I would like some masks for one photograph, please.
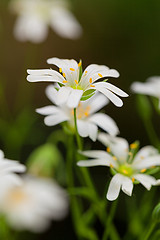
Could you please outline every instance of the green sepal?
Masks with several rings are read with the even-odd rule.
[[[90,89],[86,91],[85,91],[82,96],[80,100],[83,101],[84,101],[90,98],[95,94],[95,90],[91,89]]]
[[[61,88],[62,86],[63,88],[64,84],[58,82],[58,84]]]

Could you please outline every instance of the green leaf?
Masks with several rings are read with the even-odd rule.
[[[158,203],[156,207],[154,209],[152,213],[152,217],[154,221],[160,221],[160,203]]]
[[[95,94],[95,90],[94,89],[90,89],[86,91],[85,91],[82,96],[81,99],[81,101],[84,101],[88,99],[94,95]]]

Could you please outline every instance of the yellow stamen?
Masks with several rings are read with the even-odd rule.
[[[102,74],[98,73],[99,78],[100,77],[103,77]]]
[[[81,61],[78,63],[78,67],[80,67],[82,65]]]
[[[89,82],[92,83],[92,78],[91,79],[90,77]]]
[[[75,69],[71,68],[70,69],[71,71],[75,71]]]
[[[88,71],[85,71],[85,73],[86,75]]]
[[[113,166],[114,165],[110,164],[110,167],[113,168]]]
[[[63,83],[67,83],[68,81],[67,80],[63,80]]]
[[[117,157],[116,156],[111,157],[114,158],[112,159],[116,161],[117,159]]]
[[[130,148],[133,149],[137,148],[138,145],[136,143],[132,143],[131,145],[130,143]]]
[[[59,68],[59,72],[62,73],[62,68]]]
[[[87,111],[83,114],[86,116],[90,115],[89,114]]]
[[[106,150],[108,151],[106,152],[110,152],[110,148],[108,146]]]
[[[143,173],[147,170],[145,169],[143,169],[139,172]]]
[[[64,72],[63,75],[64,79],[66,76]]]
[[[139,157],[143,160],[144,158],[144,156]]]
[[[132,182],[136,181],[135,180],[134,176],[132,179]]]
[[[78,82],[79,81],[75,80],[75,83],[78,84]]]
[[[90,87],[95,87],[95,85],[90,85]]]

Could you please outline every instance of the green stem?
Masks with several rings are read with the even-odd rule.
[[[158,137],[154,129],[151,119],[148,119],[144,121],[144,125],[149,138],[151,142],[156,148],[160,149],[160,142]]]
[[[151,223],[149,228],[148,226],[148,229],[145,235],[142,239],[143,240],[148,240],[154,229],[157,223],[155,220],[153,223],[152,221],[152,225]]]
[[[77,143],[79,150],[82,150],[83,146],[82,148],[82,142],[78,133],[77,124],[76,110],[76,108],[74,108],[74,117],[75,131]]]
[[[108,217],[106,225],[102,239],[103,240],[107,240],[110,234],[110,231],[114,231],[114,228],[110,226],[112,226],[112,222],[115,215],[117,205],[118,201],[117,199],[116,201],[114,201],[111,208],[110,213]]]

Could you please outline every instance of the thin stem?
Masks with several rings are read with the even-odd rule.
[[[74,108],[74,121],[75,127],[76,137],[77,143],[79,150],[82,150],[82,143],[80,137],[78,133],[77,124],[76,110],[76,108]]]
[[[148,226],[148,229],[145,235],[142,239],[144,240],[148,240],[154,229],[157,223],[155,220],[153,223],[152,221],[152,225],[151,223],[149,228]]]
[[[109,232],[114,230],[114,228],[111,228],[113,219],[115,215],[117,205],[118,201],[117,199],[116,201],[114,201],[111,208],[110,213],[108,217],[104,233],[102,239],[103,240],[107,240],[110,234],[111,233]]]
[[[152,144],[159,149],[160,149],[160,141],[154,129],[151,119],[147,119],[149,120],[144,121],[144,125],[146,129],[148,136]]]

